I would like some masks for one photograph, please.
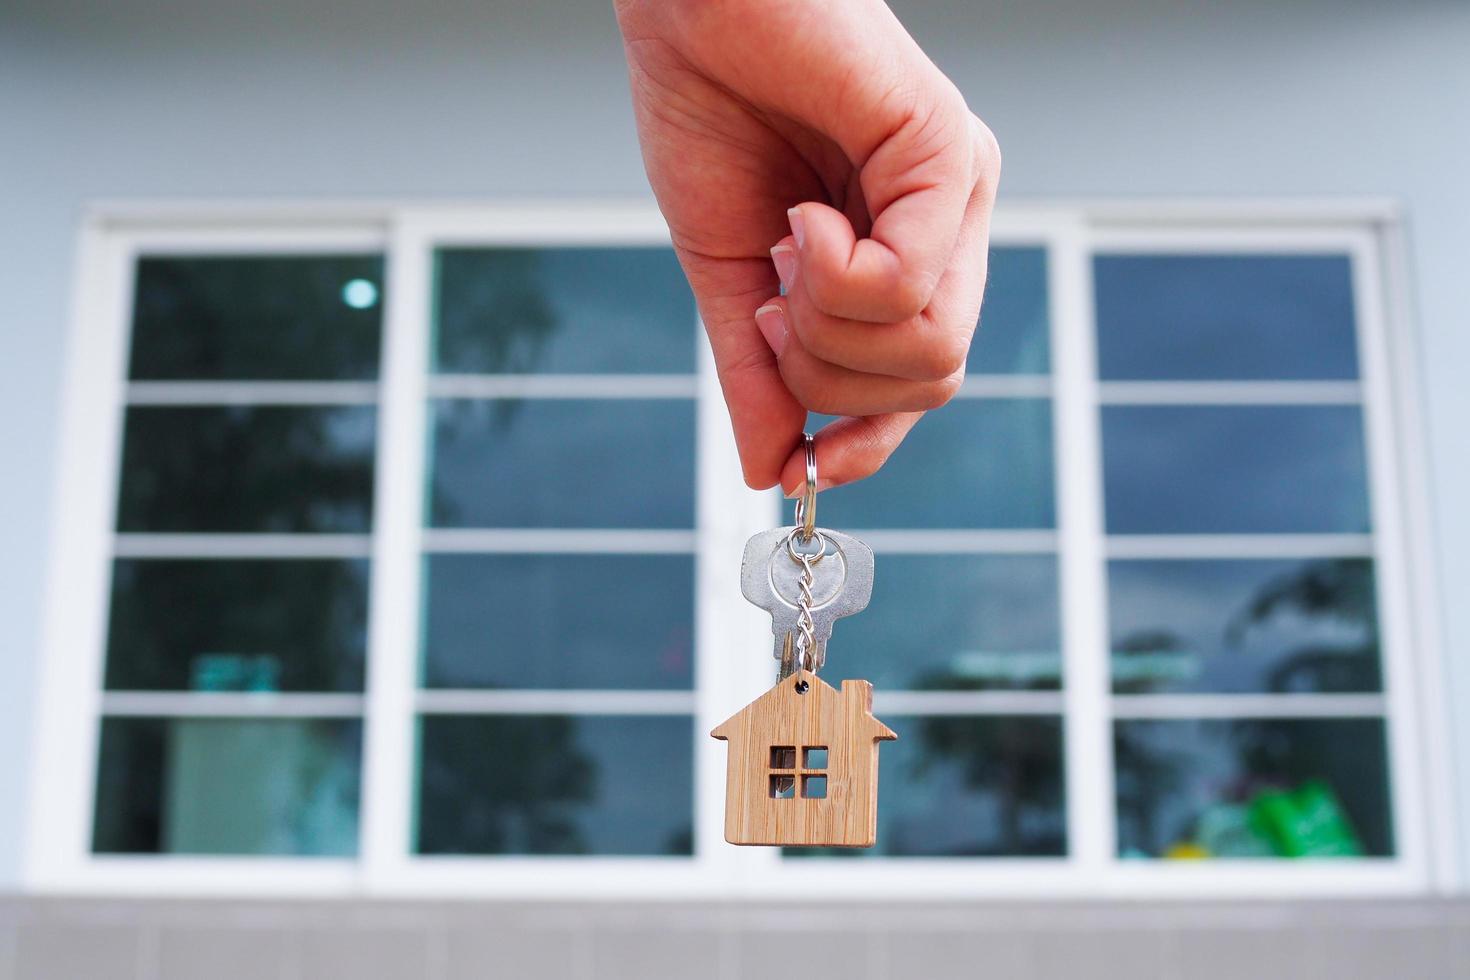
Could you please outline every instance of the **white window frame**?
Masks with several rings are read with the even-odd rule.
[[[725,747],[701,735],[770,684],[769,624],[739,598],[738,560],[745,538],[778,522],[779,496],[745,490],[706,346],[696,376],[515,378],[490,376],[428,378],[431,249],[444,245],[666,245],[667,228],[649,203],[559,202],[456,206],[418,204],[118,204],[95,207],[83,222],[77,264],[38,696],[26,881],[32,891],[140,894],[475,896],[567,898],[884,898],[1427,894],[1456,888],[1455,827],[1444,706],[1415,356],[1397,212],[1384,202],[1085,202],[1000,210],[993,243],[1047,247],[1052,358],[1050,377],[971,376],[959,397],[1050,396],[1053,407],[1057,525],[1055,531],[862,531],[879,554],[941,551],[1059,554],[1064,682],[1061,692],[877,692],[876,712],[1062,714],[1069,854],[1058,858],[786,862],[775,849],[729,847],[722,840]],[[371,535],[208,535],[212,553],[372,556],[366,693],[209,697],[219,714],[365,715],[359,856],[351,859],[92,855],[90,847],[110,572],[114,555],[196,554],[204,535],[118,535],[113,529],[124,405],[267,399],[290,403],[379,403],[374,522]],[[526,709],[692,712],[695,723],[695,854],[689,858],[426,857],[410,854],[416,711]],[[1346,861],[1126,862],[1115,857],[1112,746],[1113,717],[1275,716],[1284,710],[1296,716],[1387,714],[1395,857]],[[696,557],[696,689],[689,692],[418,692],[416,671],[420,558],[426,543],[435,549],[692,551]],[[1385,692],[1366,695],[1111,695],[1105,578],[1108,557],[1269,557],[1371,555],[1377,572]],[[648,394],[697,398],[696,532],[425,531],[419,510],[430,394]],[[1103,533],[1099,405],[1124,403],[1358,404],[1365,408],[1373,535],[1108,536]],[[1090,256],[1097,250],[1346,252],[1354,263],[1360,382],[1098,382],[1095,367]],[[126,383],[133,263],[143,254],[319,251],[382,251],[387,258],[383,361],[378,383]],[[197,705],[197,694],[106,694],[108,713],[153,714]]]

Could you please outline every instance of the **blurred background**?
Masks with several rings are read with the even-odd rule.
[[[1466,453],[1470,208],[1470,8],[1447,2],[1188,5],[1147,0],[893,5],[999,136],[1006,162],[982,323],[961,397],[924,420],[878,477],[822,495],[821,523],[864,537],[878,553],[872,606],[837,626],[824,677],[872,680],[877,714],[901,736],[883,748],[878,847],[840,854],[730,848],[721,838],[725,748],[706,733],[774,680],[768,623],[738,592],[744,538],[790,517],[777,496],[744,489],[694,308],[641,170],[610,3],[19,3],[0,10],[0,443],[0,616],[7,624],[0,710],[0,977],[748,977],[783,968],[811,977],[1470,977],[1470,715],[1470,608],[1470,454]]]

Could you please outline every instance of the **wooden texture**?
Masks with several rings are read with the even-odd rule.
[[[729,742],[725,834],[728,843],[746,845],[869,847],[875,843],[877,816],[878,742],[898,737],[871,714],[872,685],[864,680],[845,680],[840,692],[811,673],[800,672],[785,679],[710,733]],[[789,778],[792,794],[785,799],[773,795],[773,778],[781,788]],[[825,765],[817,766],[818,756],[807,752],[812,749],[825,750]],[[825,788],[825,797],[813,798],[820,788]]]

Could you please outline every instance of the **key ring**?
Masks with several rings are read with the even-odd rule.
[[[814,436],[808,432],[803,432],[806,478],[803,493],[797,500],[795,510],[795,522],[800,531],[801,544],[809,544],[815,531],[817,471],[814,443]]]

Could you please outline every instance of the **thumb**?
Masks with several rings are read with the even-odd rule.
[[[938,284],[952,259],[970,200],[981,183],[987,210],[998,178],[999,155],[988,129],[967,110],[957,93],[947,99],[942,91],[937,106],[906,118],[874,151],[862,168],[859,180],[873,221],[869,236],[861,239],[844,213],[819,202],[805,202],[788,213],[797,248],[800,284],[815,307],[832,316],[887,324],[916,317],[927,308]]]

